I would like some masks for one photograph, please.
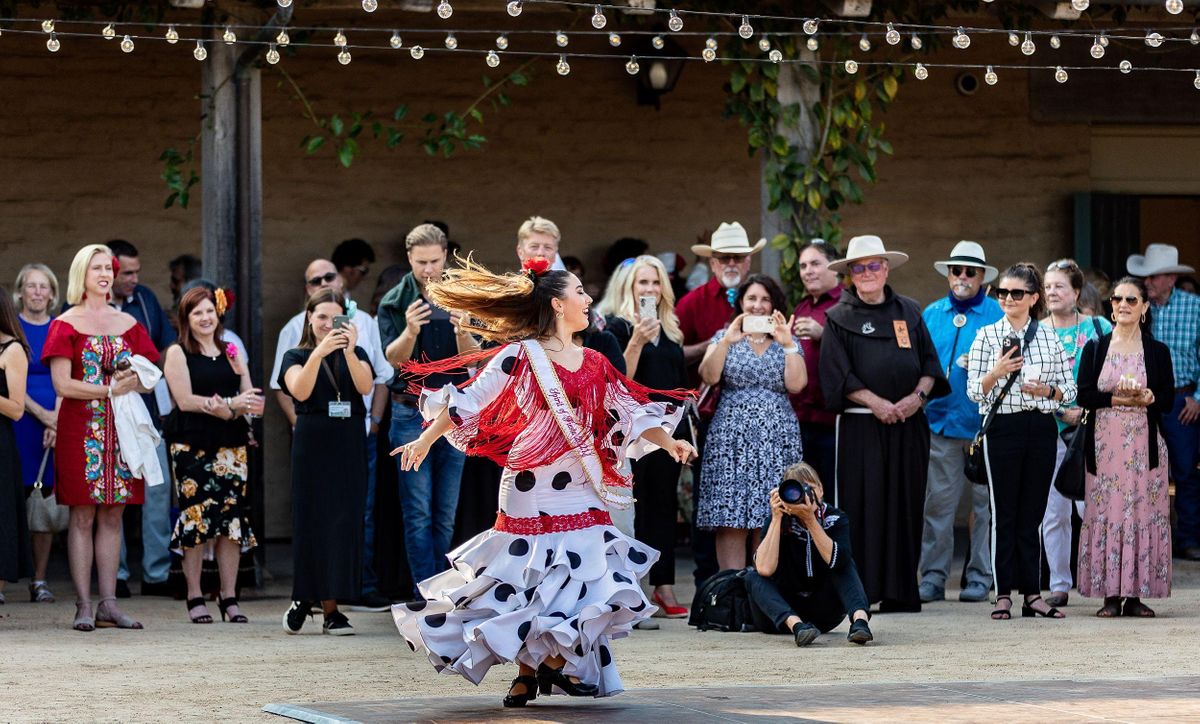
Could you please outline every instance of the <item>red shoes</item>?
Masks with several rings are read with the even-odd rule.
[[[689,614],[688,609],[681,606],[671,606],[667,605],[659,594],[656,593],[652,595],[652,603],[659,607],[660,611],[656,616],[671,618],[686,618]]]

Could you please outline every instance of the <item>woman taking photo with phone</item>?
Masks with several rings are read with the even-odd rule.
[[[357,345],[357,328],[348,319],[343,295],[328,287],[316,291],[306,302],[305,323],[299,347],[285,352],[279,379],[280,386],[294,399],[297,418],[292,446],[293,602],[282,618],[286,633],[299,633],[315,602],[320,602],[324,616],[323,632],[332,635],[352,635],[354,631],[345,615],[338,610],[337,599],[356,599],[361,593],[364,512],[366,492],[365,423],[366,409],[362,398],[373,386],[374,375],[367,353]]]
[[[176,408],[163,424],[178,494],[180,514],[174,527],[170,549],[183,555],[183,569],[187,585],[186,606],[192,624],[212,623],[200,586],[205,544],[213,539],[220,580],[219,605],[222,619],[237,623],[249,622],[238,608],[236,585],[240,555],[256,546],[249,518],[247,448],[249,427],[242,416],[263,414],[261,390],[252,387],[248,370],[233,344],[224,341],[221,319],[226,310],[226,292],[197,287],[183,294],[177,311],[179,340],[165,351],[164,373]]]
[[[734,303],[736,315],[726,329],[716,332],[698,368],[704,383],[721,386],[720,398],[705,441],[696,526],[715,529],[718,564],[724,570],[746,567],[746,540],[752,531],[758,531],[770,513],[769,494],[788,467],[803,460],[799,425],[787,395],[802,392],[808,381],[802,354],[792,335],[793,320],[784,316],[785,296],[776,282],[766,275],[753,274],[739,285]]]
[[[674,309],[674,296],[664,265],[655,256],[643,255],[634,259],[625,280],[620,306],[608,321],[607,329],[616,337],[623,351],[627,375],[640,384],[653,389],[673,390],[688,387],[688,381],[682,345],[682,334]],[[657,450],[633,462],[633,494],[635,498],[635,538],[659,551],[659,560],[651,567],[648,580],[653,589],[652,600],[667,618],[685,618],[689,611],[678,603],[673,588],[675,581],[675,543],[678,508],[677,485],[682,466],[665,450]],[[686,420],[675,431],[676,439],[689,439]]]
[[[1076,399],[1076,387],[1071,363],[1052,328],[1036,321],[1045,314],[1042,278],[1035,265],[1020,262],[1008,268],[997,281],[996,294],[1006,317],[979,330],[969,351],[967,393],[984,417],[996,406],[994,418],[984,437],[984,452],[992,502],[993,554],[997,606],[990,616],[995,620],[1011,619],[1011,591],[1015,586],[1024,597],[1022,617],[1064,618],[1062,613],[1042,600],[1040,575],[1041,553],[1040,530],[1055,464],[1057,433],[1053,412]]]

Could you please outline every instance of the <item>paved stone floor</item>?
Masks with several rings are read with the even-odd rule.
[[[793,687],[775,686],[700,687],[683,689],[640,689],[602,700],[569,699],[565,697],[541,698],[524,709],[502,709],[494,696],[431,697],[305,705],[271,704],[263,708],[267,712],[306,722],[480,722],[497,720],[519,722],[592,722],[596,721],[677,722],[918,722],[1049,721],[1056,722],[1200,722],[1200,677],[1177,677],[1152,681],[1136,680],[1038,681],[866,684]]]

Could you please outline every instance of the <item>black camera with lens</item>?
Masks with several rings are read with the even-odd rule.
[[[817,496],[815,491],[812,486],[805,482],[793,479],[786,479],[779,485],[779,495],[782,501],[788,504],[817,503]]]

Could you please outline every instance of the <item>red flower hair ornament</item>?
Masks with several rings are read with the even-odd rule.
[[[551,265],[551,261],[542,256],[528,258],[522,263],[522,268],[535,282],[537,277],[543,275],[550,270]]]

